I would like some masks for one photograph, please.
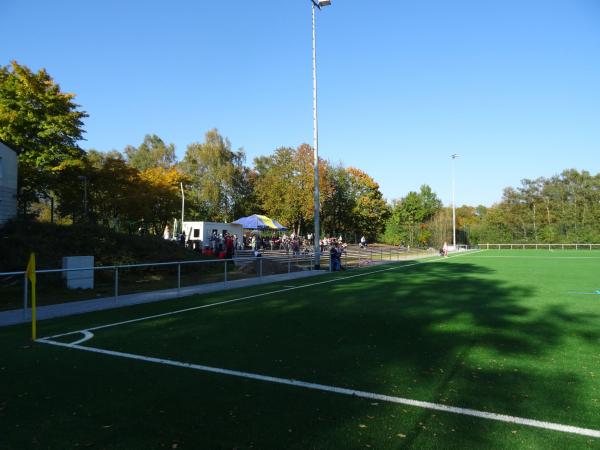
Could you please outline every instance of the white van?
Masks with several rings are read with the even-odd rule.
[[[183,221],[183,231],[185,232],[186,242],[191,242],[194,247],[200,248],[205,247],[210,245],[210,238],[214,231],[220,236],[223,236],[224,234],[235,235],[241,240],[243,236],[243,228],[241,224],[197,221]]]

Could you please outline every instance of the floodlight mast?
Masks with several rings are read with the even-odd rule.
[[[456,251],[456,223],[455,200],[455,165],[454,160],[460,156],[457,154],[451,154],[452,162],[452,201],[453,223],[453,247]]]
[[[312,4],[312,35],[313,87],[313,142],[314,182],[314,244],[315,266],[316,270],[320,268],[320,215],[319,192],[319,178],[318,155],[318,125],[317,102],[316,53],[316,41],[315,8],[321,10],[322,7],[331,5],[331,0],[311,0]]]

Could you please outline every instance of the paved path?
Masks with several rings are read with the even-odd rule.
[[[37,307],[37,319],[42,320],[84,313],[158,301],[192,295],[232,289],[282,281],[291,280],[321,275],[329,272],[325,270],[311,270],[274,275],[192,286],[179,289],[172,289],[124,295],[117,297],[107,297],[91,300],[72,302],[46,306]],[[4,312],[0,312],[0,327],[24,323],[31,321],[31,310],[18,309]]]

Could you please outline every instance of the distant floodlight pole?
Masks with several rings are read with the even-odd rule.
[[[183,184],[184,183],[180,182],[181,194],[182,198],[181,215],[181,228],[183,232],[184,213],[185,205],[185,198]]]
[[[331,0],[311,0],[312,4],[312,53],[313,69],[312,73],[313,77],[313,119],[314,175],[314,244],[315,268],[320,268],[320,216],[319,193],[319,179],[318,156],[318,126],[317,103],[316,51],[316,28],[315,24],[316,8],[321,9],[322,7],[331,5]]]
[[[454,160],[460,156],[457,154],[451,154],[452,162],[452,202],[453,224],[453,246],[456,251],[456,228],[455,195],[455,165]]]

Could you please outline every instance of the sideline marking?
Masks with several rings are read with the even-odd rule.
[[[600,256],[554,256],[550,257],[546,256],[517,255],[516,255],[490,255],[486,256],[474,256],[473,258],[487,259],[490,258],[504,258],[527,259],[543,259],[547,260],[570,259],[600,259]]]
[[[488,412],[466,408],[463,408],[387,395],[296,380],[238,371],[153,357],[139,355],[96,348],[58,342],[43,338],[36,341],[41,343],[124,358],[137,360],[213,373],[303,388],[334,393],[368,399],[383,401],[450,413],[516,424],[568,433],[600,438],[600,430],[589,429],[567,425]]]
[[[480,252],[484,250],[477,250],[471,253],[467,252],[445,258],[441,258],[425,261],[419,261],[412,263],[398,266],[396,265],[386,268],[363,273],[340,277],[323,281],[296,286],[294,286],[232,299],[205,305],[201,305],[154,315],[92,327],[83,329],[54,335],[43,338],[45,339],[51,339],[79,333],[86,331],[91,331],[143,321],[178,314],[195,310],[208,308],[227,304],[240,302],[256,298],[274,294],[340,281],[352,278],[365,276],[397,269],[435,262],[441,262],[461,256]]]

